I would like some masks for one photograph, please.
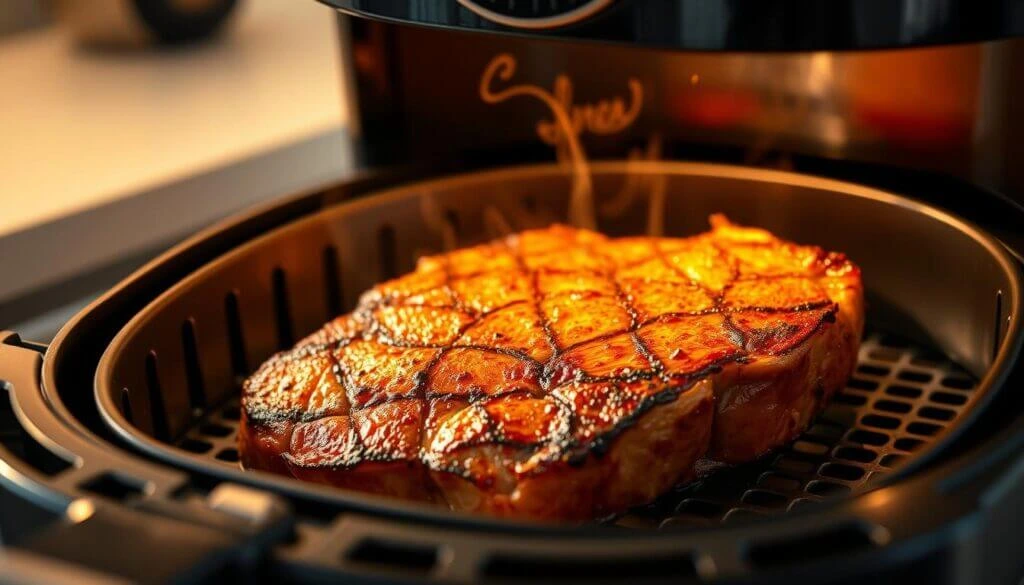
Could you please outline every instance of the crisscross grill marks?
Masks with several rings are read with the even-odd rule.
[[[782,241],[763,230],[737,227],[715,216],[712,232],[685,239],[628,238],[610,239],[596,233],[560,226],[517,234],[506,239],[421,260],[415,273],[381,284],[364,294],[355,312],[332,321],[294,348],[269,360],[246,383],[242,402],[250,425],[294,424],[283,457],[291,466],[311,468],[350,468],[364,462],[410,462],[499,486],[557,461],[571,461],[600,448],[648,409],[673,398],[729,362],[749,363],[791,351],[837,315],[834,290],[860,274],[842,255]]]

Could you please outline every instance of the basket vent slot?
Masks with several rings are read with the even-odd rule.
[[[938,391],[933,392],[929,398],[933,403],[937,403],[943,405],[962,406],[967,403],[967,397],[963,394],[955,394],[951,392],[942,392]]]
[[[749,490],[742,496],[741,501],[759,507],[773,508],[784,507],[788,504],[788,498],[781,494],[766,490],[754,489],[756,490]]]
[[[150,406],[151,422],[154,436],[160,440],[167,441],[169,434],[167,416],[157,369],[157,357],[155,351],[150,351],[145,357],[145,370],[148,394]]]
[[[828,463],[823,465],[819,472],[822,476],[845,481],[855,481],[861,479],[864,474],[864,470],[860,467],[838,463]]]
[[[914,434],[926,436],[932,436],[938,433],[942,427],[934,424],[922,422],[912,422],[907,426],[907,431]]]
[[[231,427],[214,423],[207,423],[199,426],[199,432],[204,435],[212,437],[222,438],[230,436],[235,430]]]
[[[722,513],[722,508],[720,505],[710,501],[691,498],[683,501],[678,508],[678,513],[708,518],[716,517]]]
[[[225,461],[231,463],[237,463],[240,459],[239,453],[237,449],[230,448],[219,451],[216,455],[217,460]]]
[[[285,273],[281,267],[275,267],[272,272],[272,287],[275,318],[279,350],[289,349],[294,343],[294,337],[290,312],[288,292]]]
[[[864,425],[876,428],[892,430],[900,426],[900,419],[883,415],[870,414],[863,417],[861,420]]]
[[[842,447],[835,450],[835,455],[837,458],[864,463],[868,463],[877,458],[877,453],[867,449],[856,447]]]
[[[110,472],[106,472],[79,484],[80,489],[92,493],[119,501],[123,501],[133,498],[141,497],[145,491],[145,482],[137,479]]]
[[[880,400],[874,403],[875,408],[879,410],[893,413],[902,414],[909,412],[912,408],[912,405],[905,402],[892,400]]]
[[[339,263],[337,249],[333,246],[326,246],[322,253],[322,263],[323,277],[325,289],[325,302],[328,312],[328,318],[332,318],[339,315],[343,312],[344,302],[339,271]]]
[[[230,291],[225,298],[225,316],[228,336],[230,356],[233,370],[236,376],[245,376],[249,372],[239,306],[238,291]]]
[[[827,497],[842,495],[849,493],[852,490],[848,486],[830,481],[816,480],[808,483],[806,490],[809,493],[820,496]]]
[[[397,275],[397,250],[396,233],[394,227],[389,224],[384,224],[379,228],[377,236],[378,244],[378,255],[381,280],[393,279]]]
[[[458,241],[460,232],[461,227],[458,215],[453,209],[446,209],[444,212],[444,221]]]
[[[181,335],[185,364],[185,371],[188,388],[189,402],[192,410],[203,409],[207,406],[204,384],[197,346],[197,342],[194,319],[190,318],[183,322]]]
[[[521,198],[521,202],[523,209],[524,209],[531,214],[535,214],[538,210],[538,205],[537,200],[533,195],[528,195]]]
[[[923,440],[906,437],[895,440],[894,445],[895,448],[903,451],[913,451],[918,449],[924,444]]]
[[[354,562],[384,567],[422,574],[427,574],[434,568],[438,561],[438,552],[437,548],[425,545],[375,539],[368,539],[360,542],[348,551],[347,559]]]
[[[128,388],[122,388],[120,396],[121,406],[121,411],[126,421],[130,424],[134,424],[134,416],[132,411],[130,393]]]
[[[902,370],[897,376],[899,379],[911,382],[920,383],[927,383],[931,381],[932,377],[931,373],[911,370]]]
[[[784,475],[769,472],[762,474],[758,481],[758,486],[777,492],[792,492],[800,489],[801,485],[801,481]]]
[[[213,445],[209,442],[197,439],[187,438],[179,443],[179,446],[183,449],[190,452],[199,454],[206,453],[213,449]]]
[[[731,509],[723,518],[723,522],[728,523],[734,523],[753,522],[765,517],[765,514],[759,511],[745,508],[736,507]]]
[[[799,563],[848,554],[874,547],[875,543],[864,528],[852,525],[834,528],[830,530],[777,541],[752,545],[748,552],[748,560],[757,567],[775,567]]]
[[[1002,300],[1003,294],[1001,290],[996,292],[995,307],[995,317],[994,336],[992,354],[993,362],[998,355],[1002,340],[1003,321],[1002,314]]]
[[[955,417],[956,412],[950,409],[927,406],[919,409],[918,413],[920,417],[941,421],[947,421],[951,420]]]
[[[885,456],[881,459],[880,464],[885,467],[894,467],[902,463],[906,456],[896,453],[892,453]]]
[[[943,386],[950,388],[962,390],[973,390],[975,385],[973,381],[967,378],[954,376],[944,378],[941,382]]]
[[[504,554],[494,556],[486,562],[483,568],[484,576],[490,578],[521,579],[535,580],[540,577],[551,581],[591,583],[596,582],[635,582],[643,580],[692,579],[698,574],[693,554],[677,554],[657,556],[639,556],[621,557],[593,556],[574,558],[563,555],[556,557],[526,556]]]
[[[886,393],[895,396],[907,398],[916,398],[922,394],[922,390],[921,389],[908,386],[898,385],[894,384],[886,388]]]

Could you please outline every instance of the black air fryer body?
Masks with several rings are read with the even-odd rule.
[[[986,207],[983,197],[969,192],[974,185],[1024,202],[1024,175],[1016,161],[1024,157],[1024,110],[1015,98],[1024,90],[1024,40],[1024,9],[1018,2],[879,2],[856,0],[828,3],[618,0],[611,2],[502,2],[326,0],[346,14],[341,20],[343,55],[355,87],[360,136],[371,162],[441,161],[488,167],[499,161],[550,160],[553,148],[538,139],[537,122],[553,120],[549,109],[536,99],[523,97],[491,105],[480,98],[481,75],[497,54],[513,55],[517,69],[506,85],[533,84],[552,92],[560,74],[570,82],[568,103],[578,109],[620,99],[627,108],[636,103],[629,82],[642,86],[642,105],[633,121],[614,132],[581,131],[582,144],[592,158],[623,158],[658,141],[660,159],[703,160],[792,169],[890,188],[953,206]],[[535,28],[529,21],[549,22],[558,14],[571,15],[563,26]],[[515,22],[489,20],[490,12],[515,15]]]
[[[339,31],[353,130],[367,172],[345,183],[283,199],[202,232],[144,267],[71,320],[47,349],[8,332],[0,336],[0,452],[0,582],[148,582],[153,583],[520,582],[553,581],[835,583],[1018,583],[1024,574],[1024,336],[1020,313],[1024,303],[1024,171],[1024,109],[1016,98],[1024,82],[1024,10],[1017,2],[841,0],[837,2],[621,0],[324,0],[339,11]],[[650,506],[580,528],[516,523],[464,516],[237,468],[238,384],[261,361],[352,306],[362,289],[412,267],[416,254],[491,237],[497,216],[517,229],[567,220],[575,145],[590,158],[599,229],[613,235],[641,233],[655,225],[669,235],[694,233],[716,210],[791,238],[845,251],[864,268],[869,328],[854,377],[812,427],[793,444],[752,464],[719,471],[701,484],[672,492]],[[569,118],[568,133],[551,103]]]

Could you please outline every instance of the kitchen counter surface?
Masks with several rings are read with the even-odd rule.
[[[288,0],[247,0],[220,37],[197,46],[161,52],[97,52],[78,49],[59,27],[15,35],[0,43],[0,235],[0,303],[103,266],[117,259],[166,245],[223,216],[255,202],[324,184],[351,173],[353,162],[348,140],[336,24],[332,11],[313,2]]]

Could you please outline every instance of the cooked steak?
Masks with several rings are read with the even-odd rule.
[[[640,237],[612,239],[593,232],[562,226],[523,232],[492,243],[421,259],[415,272],[375,287],[364,295],[353,313],[337,318],[287,352],[274,355],[244,384],[240,448],[243,466],[361,491],[444,504],[456,510],[523,518],[582,521],[648,502],[674,485],[694,479],[699,458],[734,464],[752,460],[796,437],[847,378],[855,362],[863,318],[860,271],[841,254],[782,241],[763,230],[736,226],[716,215],[709,233],[683,239]]]

